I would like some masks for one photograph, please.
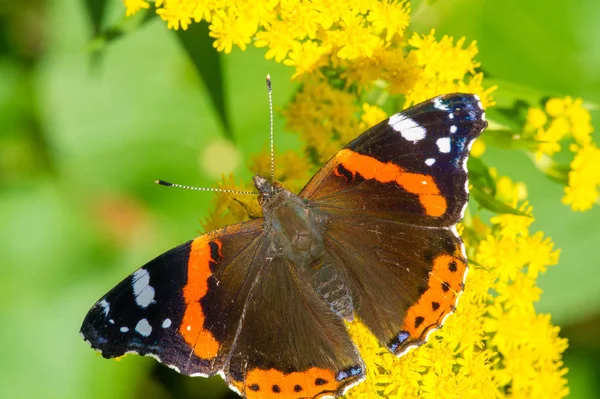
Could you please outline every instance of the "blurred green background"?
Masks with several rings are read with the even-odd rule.
[[[96,32],[87,6],[103,2],[75,0],[0,1],[0,238],[2,254],[0,281],[0,398],[235,398],[219,379],[185,378],[147,358],[131,356],[119,361],[108,361],[95,354],[78,335],[79,325],[90,306],[119,280],[156,255],[197,235],[211,205],[212,194],[168,189],[152,184],[156,178],[207,187],[232,170],[241,182],[252,176],[246,165],[251,156],[267,146],[268,137],[268,105],[263,77],[270,72],[274,82],[274,105],[277,113],[294,94],[290,68],[264,60],[264,51],[252,48],[221,57],[210,51],[201,53],[221,68],[202,71],[213,76],[207,87],[184,45],[207,46],[201,25],[187,35],[169,31],[157,17],[138,25],[124,24],[125,35],[103,46],[92,40]],[[581,95],[591,107],[596,128],[600,127],[600,44],[600,3],[596,0],[505,0],[446,0],[433,3],[415,0],[412,30],[425,33],[435,26],[438,37],[444,34],[478,40],[481,65],[489,78],[500,86],[494,97],[505,106],[516,96]],[[536,218],[533,228],[545,231],[562,250],[560,263],[539,280],[544,293],[537,309],[551,314],[571,343],[565,358],[572,398],[600,398],[600,208],[576,215],[559,202],[563,189],[537,172],[524,154],[489,149],[484,159],[515,180],[527,182]],[[277,151],[300,148],[298,137],[283,130],[284,119],[275,116]],[[100,30],[121,24],[125,10],[120,0],[110,0],[107,5]],[[212,94],[222,81],[222,108],[214,105]],[[221,122],[226,113],[229,123]]]

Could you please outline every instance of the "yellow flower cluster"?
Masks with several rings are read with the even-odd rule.
[[[123,0],[126,8],[126,16],[131,16],[133,15],[142,9],[148,9],[150,6],[148,2],[144,0]]]
[[[563,204],[570,205],[574,211],[585,211],[591,209],[594,204],[598,204],[600,197],[600,150],[595,144],[591,143],[580,147],[575,144],[571,145],[571,149],[576,153],[574,158],[570,165],[571,169],[569,173],[568,185],[565,189],[565,194],[562,200]]]
[[[582,99],[564,98],[552,98],[547,101],[543,109],[538,107],[533,107],[528,110],[525,132],[533,135],[536,140],[540,141],[536,154],[536,158],[539,162],[545,155],[552,156],[561,150],[561,142],[571,139],[572,144],[568,147],[575,155],[570,167],[568,182],[562,202],[570,206],[575,211],[582,211],[589,210],[600,198],[600,151],[597,146],[592,140],[591,134],[593,130],[589,111],[583,107]]]
[[[439,94],[459,91],[479,94],[485,107],[495,104],[490,94],[495,88],[484,88],[475,57],[478,51],[476,44],[445,36],[438,40],[433,30],[429,34],[407,33],[411,7],[407,0],[272,0],[258,1],[238,0],[156,0],[157,12],[170,28],[185,29],[193,21],[207,20],[216,49],[229,54],[235,46],[243,50],[251,43],[266,48],[266,57],[293,67],[301,88],[284,112],[288,129],[299,133],[305,143],[305,156],[287,154],[277,157],[277,178],[290,188],[299,189],[313,171],[358,134],[386,117],[385,109],[395,111]],[[348,325],[368,367],[366,381],[348,392],[347,398],[504,398],[508,397],[561,398],[568,394],[561,356],[567,345],[546,315],[537,314],[533,305],[542,292],[536,285],[536,278],[558,260],[558,252],[542,232],[529,233],[533,216],[498,215],[486,223],[477,213],[469,214],[462,228],[472,264],[458,309],[442,329],[434,333],[427,344],[398,359],[380,346],[364,326],[357,322]],[[545,110],[531,110],[527,127],[537,139],[545,141],[540,151],[546,154],[557,152],[556,144],[569,133],[581,147],[590,145],[581,102],[565,99],[560,103],[549,100]],[[215,210],[203,224],[209,230],[260,214],[254,197],[222,193],[216,196]],[[497,178],[497,198],[530,215],[532,207],[521,201],[527,194],[522,185],[513,183],[507,178]],[[579,191],[589,183],[588,165],[594,154],[579,152],[579,163],[573,165],[573,195],[580,196]],[[266,152],[253,161],[253,170],[268,175],[269,158]],[[129,15],[148,5],[143,0],[124,0]],[[244,188],[229,177],[220,186]],[[475,153],[482,154],[486,147],[478,146]]]
[[[591,124],[591,117],[589,111],[582,106],[582,100],[569,97],[563,98],[552,98],[547,101],[543,109],[538,107],[532,107],[528,111],[525,129],[526,133],[533,133],[533,137],[537,140],[541,142],[535,157],[539,158],[544,154],[551,156],[560,151],[561,147],[560,142],[568,138],[573,138],[579,146],[584,146],[590,144],[592,140],[591,135],[593,128]]]
[[[426,35],[413,34],[408,41],[405,37],[410,8],[407,0],[347,0],[342,2],[333,0],[272,0],[262,1],[236,0],[156,0],[156,13],[174,29],[186,29],[190,23],[204,20],[210,23],[210,36],[215,38],[214,47],[228,54],[236,46],[243,50],[252,42],[258,47],[267,47],[266,58],[294,67],[296,77],[308,75],[323,79],[322,69],[333,67],[347,86],[357,85],[359,89],[369,88],[375,80],[381,79],[389,83],[388,93],[406,95],[405,107],[439,94],[459,91],[479,94],[485,107],[493,104],[490,94],[495,88],[484,89],[482,85],[483,75],[475,71],[479,64],[473,58],[477,52],[475,41],[465,46],[464,37],[455,43],[453,38],[445,36],[437,42],[433,31]],[[124,0],[128,16],[148,6],[148,2],[141,0]]]

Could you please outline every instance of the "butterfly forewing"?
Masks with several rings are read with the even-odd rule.
[[[255,220],[210,233],[188,242],[159,256],[126,278],[97,302],[88,313],[81,327],[81,335],[106,358],[118,357],[131,352],[151,356],[187,375],[210,375],[219,371],[226,360],[242,315],[246,297],[259,269],[260,263],[253,260],[262,230],[261,220]]]
[[[354,213],[423,226],[443,227],[454,225],[459,221],[468,198],[466,163],[471,144],[481,133],[487,124],[481,104],[477,96],[469,94],[451,94],[434,98],[393,116],[364,132],[332,158],[311,180],[299,195],[315,202],[322,208],[330,208],[346,215]]]

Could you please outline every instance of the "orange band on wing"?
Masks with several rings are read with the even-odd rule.
[[[294,372],[287,374],[275,369],[264,370],[260,369],[253,369],[246,375],[245,392],[247,399],[285,399],[308,398],[318,398],[322,396],[329,395],[329,396],[339,388],[340,382],[336,381],[334,371],[314,367],[302,372]]]
[[[445,254],[441,254],[434,259],[432,271],[430,272],[427,289],[418,300],[408,311],[402,329],[410,334],[410,338],[415,339],[423,339],[429,330],[437,328],[445,316],[453,311],[457,300],[457,296],[463,289],[462,284],[466,268],[466,264],[461,256],[457,252],[456,256]]]
[[[438,217],[443,215],[448,207],[445,199],[441,194],[435,182],[431,176],[427,175],[407,172],[395,164],[390,162],[382,162],[372,157],[354,152],[348,149],[344,149],[337,153],[336,158],[341,165],[353,174],[359,174],[366,179],[374,179],[382,183],[396,183],[405,190],[410,193],[418,196],[419,200],[425,211],[429,216]]]
[[[184,300],[186,305],[186,309],[179,330],[179,332],[187,343],[193,348],[195,354],[202,359],[213,359],[217,354],[220,346],[219,342],[215,339],[210,331],[204,329],[205,316],[201,307],[200,300],[206,295],[208,288],[208,280],[212,273],[210,267],[210,262],[218,262],[218,259],[214,259],[211,255],[210,240],[205,237],[201,237],[194,240],[191,245],[188,263],[188,279],[183,291]],[[211,241],[217,244],[220,252],[221,248],[221,244],[218,240]]]

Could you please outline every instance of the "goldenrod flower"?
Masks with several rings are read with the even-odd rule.
[[[252,37],[256,31],[256,24],[250,20],[246,20],[245,23],[241,23],[241,19],[237,10],[231,7],[226,10],[219,10],[213,13],[212,22],[209,28],[211,37],[216,38],[213,45],[218,51],[222,51],[227,54],[231,52],[234,45],[245,51],[247,45],[251,42]]]
[[[385,111],[376,105],[372,105],[368,103],[363,103],[362,108],[363,112],[360,119],[359,128],[362,132],[382,121],[388,117]]]
[[[588,110],[583,107],[583,103],[581,99],[574,99],[570,97],[563,98],[550,98],[546,103],[543,110],[537,107],[533,107],[528,110],[525,128],[525,133],[533,133],[533,137],[540,142],[536,156],[538,160],[545,154],[551,156],[560,151],[561,147],[560,142],[571,136],[580,145],[584,145],[591,142],[591,133],[593,129],[591,125],[591,117]]]
[[[149,4],[147,1],[143,0],[123,0],[126,8],[126,16],[131,16],[138,12],[139,10],[143,9],[147,9],[149,8]]]
[[[563,98],[550,98],[546,103],[543,110],[534,106],[528,110],[524,132],[531,135],[540,142],[536,154],[536,160],[541,161],[545,155],[552,156],[561,150],[561,143],[570,140],[572,144],[568,147],[575,153],[574,158],[570,165],[570,171],[568,175],[568,182],[562,202],[570,206],[575,211],[582,211],[589,210],[600,199],[600,152],[592,140],[591,134],[593,130],[589,111],[583,107],[583,100],[569,97]]]
[[[580,147],[573,144],[572,148],[576,153],[575,157],[571,163],[571,170],[569,173],[569,182],[567,187],[565,187],[565,195],[562,199],[563,204],[570,205],[574,211],[583,211],[591,209],[592,206],[599,201],[600,195],[600,150],[594,143]]]

